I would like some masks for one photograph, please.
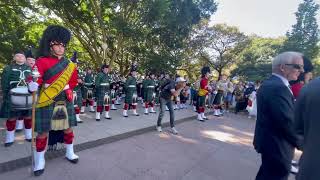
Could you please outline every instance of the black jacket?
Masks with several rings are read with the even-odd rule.
[[[294,98],[289,88],[282,81],[279,77],[272,75],[269,79],[265,80],[259,89],[257,93],[257,118],[253,143],[255,148],[258,153],[263,153],[276,159],[283,163],[290,168],[289,166],[294,154],[294,147],[298,147],[298,138],[294,130]]]
[[[320,79],[317,78],[302,88],[297,101],[295,105],[295,121],[296,129],[299,135],[304,138],[303,145],[303,153],[300,160],[300,166],[298,175],[296,177],[297,180],[320,180],[320,171],[319,167],[320,157],[320,111]]]

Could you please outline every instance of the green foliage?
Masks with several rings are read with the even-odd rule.
[[[314,0],[304,0],[304,2],[300,4],[298,10],[295,14],[296,14],[297,23],[293,26],[291,32],[287,32],[287,39],[284,44],[282,51],[297,51],[302,53],[308,57],[312,59],[316,58],[319,52],[319,48],[318,44],[319,40],[319,31],[317,22],[316,18],[319,8],[319,4],[315,3]]]
[[[228,26],[225,24],[217,24],[211,27],[205,24],[197,29],[195,33],[195,37],[193,41],[194,44],[200,45],[197,50],[198,52],[198,57],[200,61],[203,61],[210,65],[213,69],[217,71],[219,78],[222,74],[222,73],[235,63],[238,61],[238,54],[247,46],[248,42],[248,38],[244,34],[240,32],[238,28],[233,26]]]
[[[267,77],[271,74],[272,60],[279,52],[283,45],[284,38],[279,38],[275,39],[269,38],[263,38],[255,36],[250,37],[250,42],[246,48],[238,55],[240,60],[237,64],[237,68],[232,71],[231,76],[241,76],[248,80],[252,81],[261,80]]]

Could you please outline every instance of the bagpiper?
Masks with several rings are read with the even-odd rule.
[[[208,118],[204,115],[205,109],[205,101],[208,94],[211,89],[211,88],[208,83],[208,80],[211,72],[209,67],[206,66],[201,69],[201,74],[202,74],[200,82],[200,87],[198,93],[198,98],[197,102],[198,104],[198,115],[197,119],[200,121],[203,121],[207,119]]]
[[[226,92],[228,85],[227,77],[226,75],[222,75],[217,83],[216,88],[217,90],[213,104],[214,106],[214,116],[221,116],[224,114],[221,112],[223,103],[224,93],[226,93]]]
[[[156,113],[155,109],[154,111],[155,97],[155,82],[154,77],[155,79],[155,74],[152,72],[151,71],[143,82],[143,87],[144,97],[143,97],[145,105],[145,110],[144,114],[148,115],[149,111],[148,112],[150,106],[150,113]]]
[[[139,114],[137,112],[137,88],[136,77],[137,69],[136,65],[133,65],[131,68],[129,77],[127,79],[124,86],[125,90],[125,102],[124,106],[123,115],[124,117],[128,117],[128,113],[127,112],[129,109],[129,105],[132,107],[133,113],[135,116],[139,116]]]
[[[0,118],[6,118],[6,128],[5,147],[11,146],[15,142],[15,138],[16,118],[23,119],[25,128],[25,140],[30,142],[32,138],[32,133],[31,126],[32,128],[31,111],[31,95],[28,91],[26,81],[28,77],[31,73],[31,69],[26,63],[26,58],[23,51],[17,51],[13,57],[14,63],[9,65],[4,68],[1,78],[1,85],[3,96],[3,102],[1,107]]]
[[[45,153],[47,144],[48,132],[51,131],[63,131],[63,139],[66,149],[65,158],[72,163],[77,163],[79,158],[74,152],[73,143],[74,135],[72,127],[77,125],[74,109],[73,98],[73,89],[76,87],[78,74],[77,75],[76,64],[64,57],[65,53],[65,49],[71,37],[71,34],[69,30],[59,25],[50,25],[45,30],[40,41],[39,52],[40,57],[38,58],[34,67],[34,71],[38,70],[40,77],[35,81],[30,81],[28,85],[29,91],[34,92],[40,87],[36,104],[35,123],[35,131],[37,132],[36,141],[36,148],[34,151],[34,164],[33,171],[35,176],[39,176],[44,173],[45,165]]]
[[[89,104],[89,111],[91,112],[95,112],[94,107],[94,98],[93,100],[94,92],[94,87],[95,87],[94,83],[95,78],[93,73],[92,70],[93,69],[88,68],[86,71],[86,73],[84,79],[84,84],[82,90],[82,100],[83,100],[81,109],[81,113],[85,113],[85,109],[88,104]]]
[[[111,119],[110,114],[109,116],[110,106],[110,93],[111,77],[109,74],[109,66],[105,64],[101,66],[101,70],[96,77],[95,81],[96,93],[97,102],[96,115],[96,121],[100,121],[100,116],[104,109],[105,113],[105,118],[107,119]]]
[[[80,111],[82,107],[82,92],[81,92],[83,85],[82,76],[80,74],[80,70],[78,65],[79,63],[77,56],[77,52],[75,51],[71,59],[70,59],[73,63],[77,64],[77,68],[78,76],[77,80],[78,84],[77,85],[73,90],[73,100],[75,111],[76,119],[78,123],[83,123],[83,121],[80,117]]]

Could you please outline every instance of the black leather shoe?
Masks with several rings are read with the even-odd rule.
[[[39,176],[43,174],[44,173],[44,169],[42,169],[40,170],[34,171],[34,176]]]
[[[74,164],[77,164],[78,163],[79,159],[73,159],[73,160],[66,158],[68,161]]]
[[[33,140],[31,139],[25,139],[25,141],[30,142]]]
[[[13,145],[14,142],[9,142],[11,143],[5,143],[4,146],[7,147],[11,147],[9,146]]]
[[[100,121],[100,119],[96,119],[96,121]]]

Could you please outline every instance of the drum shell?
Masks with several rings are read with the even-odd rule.
[[[32,94],[29,93],[27,87],[17,87],[12,89],[11,88],[9,95],[10,93],[11,108],[14,110],[27,110],[32,109]]]

